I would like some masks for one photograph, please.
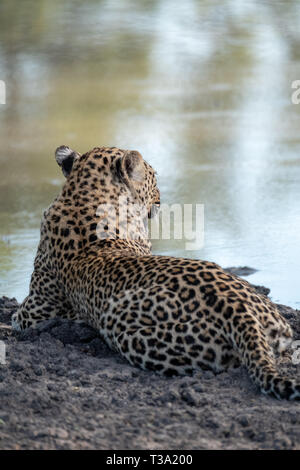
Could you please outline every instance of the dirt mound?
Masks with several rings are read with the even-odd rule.
[[[241,367],[229,373],[223,373],[216,376],[210,372],[197,372],[193,377],[173,378],[162,378],[150,372],[145,372],[132,367],[106,346],[93,329],[83,324],[77,324],[64,320],[56,319],[45,322],[36,330],[31,329],[17,334],[5,327],[18,306],[17,300],[4,297],[0,300],[0,339],[6,344],[6,364],[0,365],[0,449],[241,449],[273,448],[278,449],[300,449],[300,404],[276,400],[262,395],[251,381],[245,369]],[[296,333],[296,339],[300,337],[300,312],[284,306],[279,306],[282,313],[291,323]],[[300,376],[300,366],[290,364],[284,367],[288,374]]]

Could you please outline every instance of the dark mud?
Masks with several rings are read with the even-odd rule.
[[[57,319],[46,322],[36,330],[30,329],[21,333],[13,333],[4,326],[9,325],[11,316],[18,306],[16,300],[3,297],[0,301],[0,339],[6,344],[6,364],[0,365],[0,449],[270,449],[300,449],[300,402],[277,401],[261,394],[249,378],[244,367],[215,376],[212,372],[197,372],[193,377],[165,378],[132,367],[109,349],[92,329],[85,325]],[[300,312],[280,305],[279,310],[291,323],[295,332],[295,339],[300,339]],[[281,367],[289,374],[300,377],[300,365],[287,364]],[[259,292],[266,292],[265,288],[258,287]]]

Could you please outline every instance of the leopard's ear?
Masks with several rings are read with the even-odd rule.
[[[62,171],[65,177],[68,177],[71,173],[74,161],[80,157],[80,154],[75,151],[74,151],[67,146],[63,145],[57,148],[55,152],[55,157],[58,164],[62,169]]]
[[[123,172],[129,179],[140,183],[144,180],[145,174],[145,169],[143,159],[141,155],[138,151],[126,151],[123,156],[121,160],[121,165]]]

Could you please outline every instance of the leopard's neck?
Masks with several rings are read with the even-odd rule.
[[[117,255],[122,254],[139,256],[146,255],[150,255],[152,246],[150,240],[146,239],[142,240],[116,239],[108,239],[106,240],[99,240],[94,243],[89,245],[85,252],[86,255],[92,254],[99,255],[113,254]]]

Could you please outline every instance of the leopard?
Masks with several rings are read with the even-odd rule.
[[[132,365],[168,377],[190,375],[206,370],[218,373],[244,366],[259,391],[278,399],[300,400],[300,382],[281,373],[278,363],[291,346],[293,333],[289,324],[269,297],[260,293],[247,281],[225,270],[212,261],[183,258],[153,254],[148,229],[149,221],[160,209],[160,195],[156,172],[137,150],[125,150],[115,147],[96,147],[82,155],[63,144],[55,150],[55,159],[65,178],[61,192],[44,212],[41,223],[40,237],[28,294],[12,318],[12,328],[18,331],[37,327],[41,322],[57,317],[85,323],[95,329],[110,348],[118,353]]]

